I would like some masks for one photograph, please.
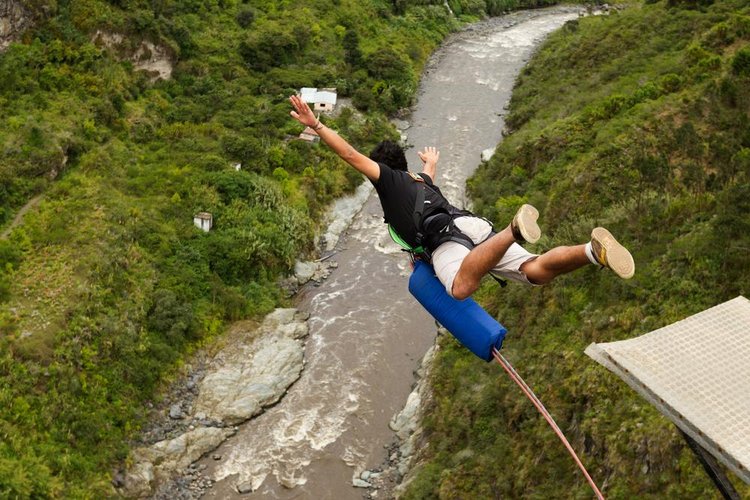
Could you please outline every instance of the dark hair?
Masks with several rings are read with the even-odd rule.
[[[387,140],[379,143],[370,153],[370,159],[379,163],[382,163],[395,170],[408,171],[407,161],[402,147],[391,141]]]

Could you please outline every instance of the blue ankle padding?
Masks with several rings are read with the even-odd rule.
[[[477,356],[488,362],[493,359],[492,348],[500,349],[507,331],[478,304],[471,298],[460,301],[450,297],[444,286],[435,275],[432,266],[421,261],[416,261],[414,270],[409,280],[409,291],[430,314],[443,326],[464,346]]]

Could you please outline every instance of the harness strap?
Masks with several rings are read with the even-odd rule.
[[[420,176],[411,172],[407,172],[414,181],[418,183],[414,209],[413,214],[413,221],[416,232],[416,239],[417,247],[413,248],[400,237],[393,227],[389,223],[388,227],[391,238],[406,251],[410,253],[413,259],[417,256],[421,255],[427,262],[431,261],[431,252],[424,245],[424,235],[422,231],[422,219],[424,212],[426,184],[424,179]],[[454,218],[459,213],[463,213],[466,215],[473,215],[469,212],[465,211],[461,211],[456,213],[448,213],[450,219],[448,223],[447,237],[446,241],[453,241],[462,245],[471,251],[476,246],[470,238],[455,227]],[[491,273],[488,274],[503,288],[508,285],[506,281]],[[488,237],[488,238],[495,234],[493,230]]]
[[[417,188],[417,192],[415,204],[415,208],[413,214],[413,220],[416,231],[416,241],[418,246],[422,246],[423,233],[421,231],[422,216],[424,212],[425,190],[424,181],[419,177],[421,181]]]
[[[413,254],[421,254],[425,253],[424,247],[420,246],[414,248],[409,245],[396,231],[389,223],[388,225],[389,235],[393,241],[397,244],[402,247],[403,250]]]

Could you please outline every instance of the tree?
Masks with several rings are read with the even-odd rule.
[[[254,22],[255,16],[255,11],[251,8],[245,8],[237,13],[236,19],[237,23],[243,28],[247,28]]]
[[[370,76],[387,81],[390,83],[403,83],[411,81],[412,70],[408,62],[397,51],[390,47],[383,47],[368,55],[366,62],[367,70]]]
[[[272,67],[276,67],[293,62],[295,54],[299,52],[300,48],[297,37],[293,30],[274,21],[269,21],[268,23],[251,32],[245,39],[240,42],[239,50],[240,54],[249,68],[258,71],[266,71]]]
[[[357,32],[351,28],[347,28],[343,39],[344,57],[346,63],[355,68],[360,66],[362,62],[362,54],[359,47],[359,38]]]

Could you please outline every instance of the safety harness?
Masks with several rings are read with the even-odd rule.
[[[414,210],[412,216],[413,222],[416,229],[416,248],[409,245],[396,231],[391,224],[388,224],[389,234],[393,241],[409,253],[412,260],[419,259],[431,264],[432,252],[443,243],[450,241],[456,242],[471,250],[476,246],[472,239],[463,233],[456,227],[454,222],[455,218],[463,216],[475,216],[470,211],[462,210],[452,206],[442,195],[430,187],[420,175],[411,172],[407,172],[414,181],[418,183]],[[436,195],[431,203],[431,213],[424,218],[426,193],[428,188]],[[494,275],[490,274],[503,288],[508,283]],[[497,233],[491,231],[488,238]]]

